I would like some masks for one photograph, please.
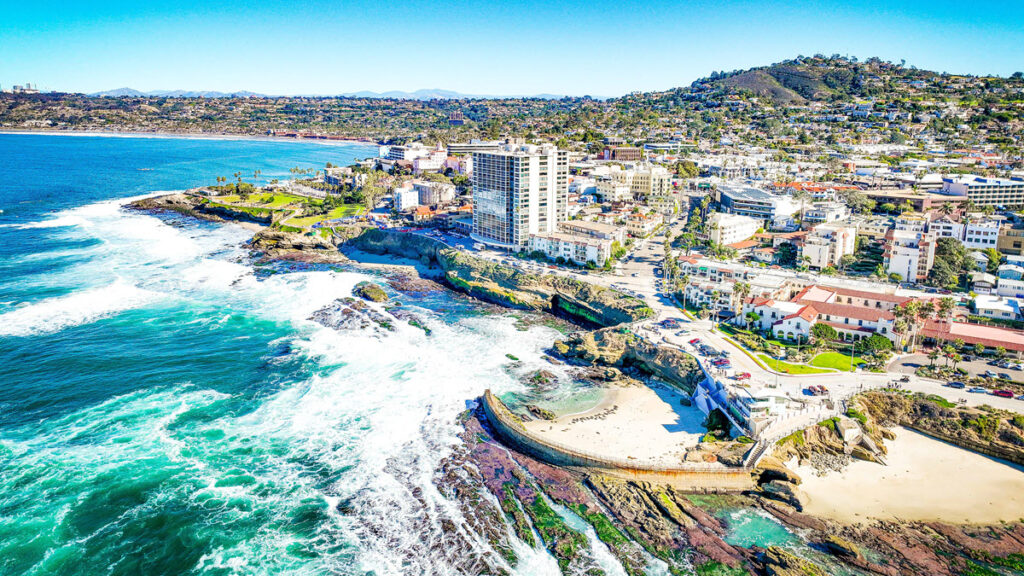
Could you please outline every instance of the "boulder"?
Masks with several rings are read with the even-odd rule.
[[[769,497],[783,502],[792,506],[798,511],[802,511],[805,497],[800,489],[794,484],[780,480],[773,480],[761,485],[761,489],[764,494]]]
[[[770,576],[829,576],[825,571],[813,563],[796,556],[777,546],[771,546],[764,551],[765,572]]]
[[[366,281],[356,284],[353,290],[353,294],[366,300],[379,303],[388,301],[389,298],[386,292],[378,285],[374,283]]]
[[[864,558],[858,547],[854,544],[838,536],[830,535],[825,536],[821,543],[822,547],[830,554],[848,561],[857,562],[863,562]]]
[[[802,480],[800,476],[785,466],[782,461],[772,456],[763,457],[754,471],[759,474],[759,481],[763,483],[773,480],[780,480],[797,485],[801,484]]]

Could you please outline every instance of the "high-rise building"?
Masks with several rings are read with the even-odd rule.
[[[481,242],[506,249],[520,250],[526,247],[532,234],[555,232],[559,222],[567,220],[568,192],[568,153],[552,145],[506,145],[495,151],[473,152],[473,238]]]

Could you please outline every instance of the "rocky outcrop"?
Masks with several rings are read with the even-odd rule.
[[[564,314],[597,326],[611,326],[638,321],[652,316],[653,312],[642,300],[612,289],[562,276],[538,275],[475,257],[456,250],[445,248],[435,252],[448,284],[473,296],[510,307]]]
[[[655,346],[636,336],[624,328],[611,327],[591,332],[578,332],[570,335],[564,340],[555,342],[553,346],[555,351],[567,358],[575,359],[599,366],[634,367],[679,387],[691,394],[704,375],[692,356],[674,348]]]
[[[272,257],[278,257],[289,258],[294,255],[303,255],[302,260],[327,261],[331,262],[344,261],[345,259],[337,250],[331,237],[318,234],[289,232],[272,228],[265,228],[258,231],[250,241],[248,245],[251,249],[260,251]]]
[[[353,295],[372,302],[381,303],[386,302],[390,299],[387,294],[381,287],[374,283],[367,281],[357,283],[353,289]]]
[[[787,551],[781,547],[771,546],[764,552],[765,573],[771,576],[829,576],[822,568]]]

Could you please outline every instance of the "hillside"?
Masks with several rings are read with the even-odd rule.
[[[831,101],[875,97],[899,91],[911,82],[920,81],[932,81],[942,76],[936,73],[886,62],[876,58],[860,61],[838,57],[815,56],[799,58],[752,69],[717,73],[693,83],[692,88],[707,90],[721,90],[737,94],[748,92],[756,96],[769,97],[778,104],[797,103],[804,99],[811,101]]]

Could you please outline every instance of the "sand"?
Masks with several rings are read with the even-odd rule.
[[[842,472],[818,478],[810,467],[803,466],[796,469],[803,479],[802,489],[809,498],[804,512],[848,523],[859,523],[873,519],[915,521],[940,521],[952,523],[997,523],[1001,521],[1017,521],[1024,518],[1024,469],[959,448],[907,429],[898,429],[896,440],[888,443],[887,466],[856,460]]]
[[[687,448],[695,447],[704,431],[702,424],[705,416],[698,408],[682,406],[680,400],[686,396],[666,386],[651,387],[644,385],[610,388],[602,400],[593,408],[581,413],[562,416],[554,421],[538,420],[527,422],[526,427],[546,439],[586,453],[629,459],[635,459],[637,463],[662,464],[679,464]]]

